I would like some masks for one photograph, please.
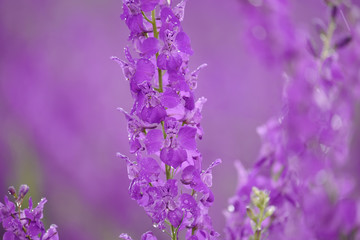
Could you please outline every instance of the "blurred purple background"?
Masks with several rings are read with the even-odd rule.
[[[128,110],[133,105],[128,86],[118,65],[108,58],[114,55],[123,58],[123,47],[127,44],[128,30],[118,16],[122,13],[120,0],[102,1],[92,0],[34,1],[16,0],[1,0],[0,8],[0,197],[6,194],[7,186],[25,183],[30,186],[30,193],[37,203],[43,195],[49,200],[45,208],[46,225],[53,223],[58,224],[60,238],[70,240],[116,239],[121,232],[127,232],[137,239],[147,230],[153,230],[162,240],[165,236],[152,227],[150,220],[128,195],[128,181],[125,163],[115,157],[117,151],[128,155],[126,121],[116,108],[120,106]],[[201,72],[197,94],[208,98],[203,113],[204,138],[199,143],[199,149],[203,154],[205,167],[217,158],[223,158],[223,164],[214,170],[214,190],[216,201],[211,211],[216,231],[222,232],[225,222],[222,212],[227,206],[227,199],[234,194],[237,178],[233,163],[237,158],[250,167],[258,153],[260,141],[256,133],[256,127],[262,124],[270,117],[280,111],[282,81],[280,69],[263,66],[241,41],[241,15],[236,1],[194,0],[188,2],[183,26],[191,39],[194,52],[190,65],[192,69],[205,62],[209,66]],[[297,10],[295,18],[300,25],[308,26],[312,17],[317,15],[317,6],[309,8],[301,4],[292,7]],[[360,153],[357,146],[360,141],[360,127],[356,125],[351,154],[355,173],[360,170],[358,160]]]

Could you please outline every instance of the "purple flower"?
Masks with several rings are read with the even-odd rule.
[[[122,15],[121,14],[121,19],[126,21],[125,22],[126,24],[130,30],[131,31],[130,36],[131,39],[142,34],[142,33],[145,29],[143,22],[143,19],[141,13],[140,4],[139,0],[124,0],[123,9],[124,11]]]
[[[144,233],[141,238],[141,240],[157,240],[157,239],[153,234],[151,231],[147,231],[149,232]]]
[[[23,240],[29,239],[48,240],[58,240],[59,238],[56,228],[56,225],[51,225],[47,232],[42,221],[43,215],[43,209],[45,204],[47,200],[44,198],[42,199],[34,209],[31,197],[29,199],[29,208],[22,210],[21,206],[25,196],[29,192],[29,187],[26,185],[21,185],[19,191],[18,195],[16,195],[15,187],[10,187],[9,193],[13,196],[17,206],[17,209],[14,203],[9,201],[6,195],[4,199],[4,204],[0,202],[0,222],[5,230],[6,232],[3,237],[3,239],[14,240],[18,239]]]
[[[161,10],[161,14],[160,16],[162,25],[159,34],[164,43],[164,45],[160,52],[159,56],[157,59],[157,65],[160,69],[169,71],[170,73],[174,73],[178,72],[183,61],[181,53],[184,53],[189,55],[193,54],[190,43],[190,40],[186,33],[182,31],[179,18],[175,15],[171,9],[166,7]]]
[[[149,231],[145,233],[141,236],[141,240],[157,240],[157,239],[153,234],[151,231]],[[132,238],[127,234],[123,233],[121,234],[120,234],[119,238],[125,240],[132,240]]]
[[[229,201],[230,205],[226,213],[227,219],[226,232],[228,239],[246,239],[255,234],[249,221],[257,222],[258,215],[252,213],[253,197],[250,190],[255,186],[269,191],[269,203],[277,208],[267,224],[267,239],[336,239],[341,236],[348,238],[358,226],[353,215],[348,209],[352,208],[356,211],[356,206],[350,194],[352,191],[348,180],[343,183],[341,175],[346,177],[347,173],[337,168],[344,165],[347,159],[355,96],[354,88],[350,89],[344,85],[353,85],[343,70],[345,66],[339,61],[337,52],[328,45],[332,43],[333,32],[335,24],[335,15],[331,14],[328,28],[322,35],[323,47],[320,54],[311,55],[300,51],[296,53],[297,58],[288,59],[288,63],[292,70],[286,74],[287,79],[284,89],[283,109],[280,115],[270,119],[266,124],[257,130],[262,140],[260,155],[252,170],[247,171],[238,162],[239,184],[236,195]],[[286,46],[271,45],[267,43],[267,47],[274,48]],[[331,4],[329,6],[333,12],[338,6]],[[273,1],[275,7],[281,1]],[[306,49],[305,41],[300,49]],[[261,226],[255,226],[260,228],[258,234],[262,233]],[[266,18],[265,14],[257,17]],[[252,9],[252,12],[260,9]],[[351,68],[350,64],[345,68]]]
[[[175,227],[178,227],[181,223],[183,219],[184,215],[183,217],[183,211],[182,211],[178,208],[177,208],[173,210],[169,210],[167,217],[172,225]]]
[[[130,183],[129,194],[145,211],[155,226],[163,230],[167,227],[166,223],[171,225],[170,230],[173,238],[177,237],[180,230],[185,230],[208,239],[216,239],[217,235],[213,230],[208,211],[214,200],[214,196],[210,190],[212,183],[212,168],[215,164],[205,171],[201,171],[201,153],[197,150],[196,139],[202,137],[203,132],[200,125],[201,119],[201,111],[206,99],[201,97],[197,102],[193,91],[197,86],[198,71],[206,65],[202,65],[192,73],[188,70],[189,56],[193,54],[189,38],[180,24],[184,17],[185,0],[172,8],[167,1],[145,0],[141,1],[124,1],[122,17],[125,21],[130,31],[130,38],[139,57],[134,59],[130,53],[129,48],[125,48],[126,61],[112,57],[121,67],[125,77],[129,82],[131,94],[134,100],[133,109],[128,113],[121,109],[127,119],[130,145],[130,152],[135,155],[136,161],[132,161],[122,154],[118,154],[127,164]],[[151,239],[156,238],[149,232],[143,235],[142,239]],[[131,239],[127,234],[121,234],[120,238]]]

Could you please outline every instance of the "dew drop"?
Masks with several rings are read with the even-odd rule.
[[[156,228],[158,228],[159,225],[157,223],[153,223],[153,227]]]
[[[228,212],[234,212],[235,208],[233,205],[229,205],[227,208]]]

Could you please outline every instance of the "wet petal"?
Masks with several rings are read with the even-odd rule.
[[[180,99],[178,94],[173,90],[169,88],[166,88],[164,93],[162,94],[161,99],[161,103],[162,103],[164,107],[169,108],[173,108],[177,106],[180,102]]]
[[[136,84],[139,84],[145,81],[151,81],[155,73],[155,67],[150,60],[142,58],[143,59],[138,60],[137,64],[136,65],[136,71],[134,75],[134,80]]]
[[[195,150],[196,148],[196,142],[195,138],[197,130],[196,129],[196,128],[185,126],[183,127],[181,127],[178,134],[178,140],[181,147],[188,150]]]
[[[148,132],[145,139],[145,144],[149,155],[160,151],[163,145],[164,139],[162,131],[158,129],[153,129]]]
[[[193,53],[193,49],[192,51],[190,39],[185,32],[179,32],[176,37],[176,43],[177,47],[181,52],[186,53],[190,55],[194,54]]]
[[[154,10],[154,9],[159,2],[159,0],[140,0],[140,7],[144,12],[148,12]]]
[[[178,227],[180,224],[183,218],[183,212],[178,208],[174,209],[176,210],[170,211],[169,211],[167,216],[170,222],[174,227]]]
[[[145,39],[142,43],[140,47],[141,53],[142,51],[141,56],[142,56],[146,58],[149,58],[154,55],[159,51],[160,47],[159,40],[153,37],[148,37],[150,38]]]
[[[186,151],[181,149],[165,148],[161,150],[160,159],[166,164],[176,169],[178,167],[182,164],[182,162],[186,161],[187,157]]]

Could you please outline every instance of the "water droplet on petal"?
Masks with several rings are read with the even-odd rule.
[[[234,212],[235,208],[233,205],[229,205],[227,208],[228,212]]]
[[[157,223],[153,223],[153,227],[156,228],[158,228],[159,225]]]

